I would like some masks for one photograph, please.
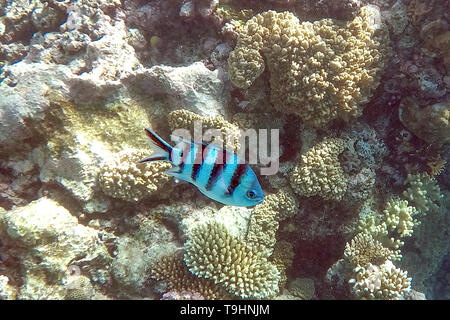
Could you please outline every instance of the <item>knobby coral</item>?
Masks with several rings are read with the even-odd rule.
[[[279,226],[279,221],[283,220],[288,217],[293,216],[296,212],[296,201],[291,191],[287,190],[281,190],[275,194],[270,194],[265,197],[264,201],[256,206],[253,210],[250,219],[246,240],[255,245],[260,245],[271,252],[276,241],[275,234]]]
[[[228,295],[226,291],[220,286],[216,285],[212,279],[199,278],[190,273],[181,255],[177,254],[164,256],[153,265],[150,271],[150,276],[156,280],[166,282],[169,289],[174,290],[177,292],[187,292],[191,295],[195,295],[195,293],[206,299],[219,299],[226,298]]]
[[[128,201],[138,201],[150,195],[158,190],[168,182],[170,178],[165,172],[172,166],[167,162],[152,162],[148,164],[139,164],[138,161],[148,155],[148,151],[128,148],[120,152],[109,162],[104,165],[99,175],[99,184],[104,193],[113,197]]]
[[[277,110],[287,113],[299,115],[305,123],[318,128],[336,118],[347,119],[361,116],[363,104],[367,102],[379,82],[381,71],[388,53],[388,39],[386,26],[381,22],[379,10],[372,6],[367,6],[361,9],[361,14],[348,23],[325,19],[319,21],[302,23],[290,12],[267,11],[257,15],[248,21],[240,30],[237,46],[231,53],[228,61],[230,79],[237,87],[246,89],[263,73],[266,67],[270,73],[271,101]]]
[[[316,195],[328,200],[332,199],[341,200],[346,191],[348,183],[348,178],[340,164],[338,157],[341,152],[345,149],[345,144],[344,140],[336,138],[328,138],[314,146],[302,156],[302,162],[294,168],[290,180],[291,185],[297,194],[310,197]]]
[[[235,151],[239,149],[240,145],[240,136],[241,136],[239,127],[226,121],[222,116],[208,116],[204,117],[192,112],[185,110],[176,110],[169,113],[168,119],[171,130],[180,129],[184,129],[189,130],[191,137],[195,137],[194,127],[195,123],[199,123],[202,131],[210,129],[218,129],[222,135],[214,138],[213,142],[219,145],[222,145],[228,149]]]
[[[223,285],[230,293],[243,298],[266,298],[275,295],[279,290],[278,285],[280,278],[278,270],[272,263],[268,262],[264,251],[259,250],[259,246],[250,246],[242,239],[231,236],[223,224],[212,221],[207,223],[200,225],[193,229],[188,240],[185,245],[186,252],[184,258],[185,262],[189,269],[193,274],[203,278],[212,279],[214,283]]]

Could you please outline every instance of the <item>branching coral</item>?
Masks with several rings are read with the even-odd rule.
[[[382,245],[388,248],[396,250],[394,255],[391,256],[391,260],[397,259],[401,257],[399,249],[404,243],[402,239],[411,236],[413,232],[413,228],[419,224],[419,221],[414,218],[414,217],[418,212],[415,207],[409,206],[407,200],[391,199],[386,204],[385,209],[382,214],[371,213],[367,215],[360,220],[359,228],[362,232],[372,236],[375,240],[380,241]]]
[[[170,177],[163,172],[171,168],[171,164],[167,162],[154,162],[147,164],[137,164],[138,161],[148,155],[148,151],[135,149],[125,149],[117,154],[110,162],[104,165],[98,179],[101,188],[104,193],[113,197],[128,201],[138,201],[160,189],[165,184],[169,181]]]
[[[403,193],[404,197],[418,209],[421,213],[425,215],[431,212],[439,212],[441,205],[441,194],[439,186],[436,181],[426,174],[418,174],[414,175],[408,174],[406,182],[408,187]]]
[[[389,260],[380,266],[370,264],[366,267],[357,267],[354,271],[358,273],[356,279],[351,279],[349,283],[354,283],[353,290],[356,296],[363,299],[381,299],[396,300],[402,298],[403,295],[411,290],[411,278],[408,278],[406,270],[405,272],[397,268]]]
[[[364,233],[360,233],[354,237],[351,242],[346,244],[344,252],[344,256],[351,262],[354,267],[359,266],[363,267],[369,264],[380,265],[394,256],[394,252],[389,249],[384,247],[379,241],[373,239],[371,235]]]
[[[267,11],[257,15],[248,21],[244,27],[240,29],[240,35],[236,48],[229,56],[229,73],[231,81],[238,87],[246,89],[263,73],[266,67],[270,73],[271,100],[276,109],[283,112],[298,114],[306,124],[316,127],[323,125],[336,118],[348,119],[360,116],[362,112],[362,105],[368,101],[379,82],[380,75],[388,51],[386,26],[381,22],[379,11],[372,6],[362,8],[360,16],[345,24],[327,18],[313,23],[307,22],[302,23],[290,12]]]
[[[181,255],[175,254],[169,256],[165,256],[155,263],[150,271],[151,277],[159,281],[166,282],[169,288],[178,292],[188,292],[191,296],[196,294],[207,299],[223,299],[230,295],[220,286],[215,284],[212,279],[199,278],[190,273],[186,265],[183,260]]]
[[[266,298],[275,295],[278,291],[278,285],[280,278],[279,272],[275,266],[267,261],[267,257],[261,251],[257,246],[248,246],[245,241],[239,238],[231,236],[227,230],[222,224],[215,222],[210,222],[198,226],[192,230],[189,240],[185,244],[186,253],[184,259],[191,272],[199,277],[211,279],[217,284],[223,285],[229,292],[234,294],[243,298]]]
[[[187,110],[176,110],[169,113],[168,119],[171,130],[180,129],[185,129],[190,131],[191,137],[194,137],[194,125],[196,122],[200,123],[203,132],[208,129],[219,129],[222,137],[215,137],[213,138],[219,140],[212,140],[217,144],[222,145],[230,150],[237,151],[240,146],[239,138],[240,140],[240,132],[239,127],[226,121],[222,116],[215,116],[203,117]]]
[[[332,199],[341,200],[346,191],[348,183],[348,179],[341,166],[338,157],[340,153],[344,150],[345,144],[344,140],[336,138],[329,138],[312,147],[309,151],[302,155],[302,163],[294,167],[290,181],[292,187],[297,194],[305,196],[319,196],[328,200]]]
[[[404,237],[412,235],[414,226],[420,223],[412,217],[417,214],[417,209],[414,207],[408,206],[408,201],[404,200],[391,200],[386,203],[386,208],[384,211],[385,218],[388,228],[391,232],[395,231],[398,237]]]

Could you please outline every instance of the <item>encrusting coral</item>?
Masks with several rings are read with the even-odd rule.
[[[325,19],[319,21],[302,23],[290,12],[267,11],[257,15],[251,19],[240,29],[238,44],[229,56],[229,73],[231,81],[239,88],[246,89],[263,73],[266,67],[270,73],[271,101],[275,108],[281,112],[298,114],[305,123],[318,128],[337,118],[345,120],[361,116],[363,104],[367,102],[378,85],[388,51],[387,27],[382,23],[378,9],[372,6],[365,6],[354,20],[346,23]]]
[[[148,151],[128,148],[120,152],[112,159],[103,166],[98,178],[99,184],[104,193],[112,197],[128,201],[138,201],[150,195],[158,190],[169,181],[170,177],[165,173],[172,165],[168,162],[152,162],[148,164],[139,164],[138,161],[148,155]]]
[[[404,294],[411,290],[411,278],[408,278],[406,270],[405,272],[395,267],[392,262],[388,260],[383,265],[379,266],[370,264],[365,267],[358,267],[354,270],[357,274],[356,279],[351,279],[349,283],[353,284],[353,291],[356,296],[362,299],[370,299],[397,300],[402,298]]]
[[[192,230],[189,239],[185,245],[186,252],[184,258],[184,260],[189,269],[193,274],[203,278],[212,279],[214,283],[223,285],[227,291],[243,298],[268,298],[278,293],[280,276],[276,267],[268,261],[264,251],[261,251],[258,246],[250,246],[242,239],[231,236],[223,224],[212,221],[196,227]]]
[[[290,180],[291,186],[297,194],[309,197],[312,196],[319,196],[327,200],[341,200],[346,191],[348,183],[348,177],[344,172],[338,158],[339,154],[344,150],[346,145],[344,140],[337,138],[329,138],[315,145],[302,156],[302,162],[294,168]]]
[[[219,129],[222,137],[214,137],[213,143],[223,146],[231,151],[237,151],[240,146],[240,136],[241,136],[239,127],[226,121],[222,116],[212,116],[204,117],[186,110],[176,110],[168,113],[168,120],[171,130],[182,129],[189,130],[192,138],[191,139],[195,138],[194,135],[194,125],[196,122],[200,124],[203,134],[206,129]]]

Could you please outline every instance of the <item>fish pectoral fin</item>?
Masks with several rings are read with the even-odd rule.
[[[165,173],[171,176],[173,176],[177,178],[179,178],[179,176],[181,173],[181,168],[178,166],[173,166],[172,168],[168,169]]]

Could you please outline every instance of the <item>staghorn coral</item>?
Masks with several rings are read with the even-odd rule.
[[[394,252],[389,249],[384,247],[380,242],[376,240],[369,234],[363,233],[359,233],[345,246],[344,255],[352,264],[355,267],[359,266],[363,267],[369,264],[379,265],[383,264],[386,260],[390,260],[394,256]]]
[[[439,186],[435,180],[426,174],[414,174],[416,175],[409,174],[406,179],[406,183],[408,187],[403,193],[404,197],[420,211],[424,215],[431,212],[439,212],[441,205],[441,194]]]
[[[165,256],[155,262],[150,271],[150,276],[157,280],[166,282],[170,289],[177,292],[187,292],[191,295],[198,295],[206,299],[223,299],[228,297],[230,295],[220,286],[215,284],[212,279],[199,278],[190,273],[186,265],[183,260],[182,255],[176,254]]]
[[[290,180],[291,186],[297,194],[309,197],[316,195],[328,200],[341,200],[346,191],[348,183],[348,179],[341,166],[338,157],[340,153],[344,150],[345,144],[344,140],[336,138],[328,138],[314,146],[302,156],[302,163],[294,167]]]
[[[138,201],[161,189],[167,181],[171,178],[163,172],[171,168],[171,164],[167,162],[154,162],[147,164],[137,164],[138,161],[148,155],[148,151],[128,148],[120,152],[108,163],[104,165],[98,179],[100,187],[104,193],[112,197],[128,201]]]
[[[227,291],[243,298],[265,298],[273,296],[279,291],[278,285],[280,278],[278,270],[272,263],[268,262],[266,257],[259,247],[247,245],[245,241],[239,238],[231,236],[223,224],[215,222],[210,222],[205,224],[200,225],[193,229],[188,240],[185,245],[186,252],[184,258],[185,262],[191,272],[199,277],[211,279],[217,284],[223,285]]]
[[[219,145],[222,145],[226,148],[232,151],[238,150],[240,146],[240,132],[239,127],[226,121],[222,116],[215,116],[203,117],[187,110],[176,110],[168,113],[168,119],[171,130],[179,129],[180,128],[189,130],[191,134],[191,137],[194,137],[194,124],[197,122],[201,124],[202,132],[208,129],[219,129],[221,133],[222,137],[214,137],[213,142]]]
[[[229,73],[231,81],[239,88],[246,89],[263,73],[266,67],[270,73],[271,101],[276,109],[286,113],[299,115],[306,124],[319,127],[337,118],[346,120],[360,116],[362,112],[362,107],[368,100],[377,86],[388,50],[386,26],[381,22],[379,11],[372,6],[362,8],[360,16],[345,24],[327,18],[313,23],[307,22],[301,23],[292,13],[269,11],[259,14],[248,21],[244,27],[240,29],[240,36],[236,47],[229,57]]]
[[[286,190],[281,190],[275,194],[270,194],[265,197],[264,201],[256,206],[252,211],[248,227],[246,240],[250,242],[253,245],[260,245],[271,253],[276,242],[275,234],[277,231],[279,226],[279,222],[295,214],[296,212],[296,201],[294,196],[289,190],[285,189]]]
[[[411,278],[408,278],[406,270],[405,272],[397,268],[388,260],[383,265],[379,266],[370,264],[366,267],[358,267],[354,270],[357,274],[355,279],[351,279],[349,283],[353,283],[353,291],[356,296],[362,299],[372,299],[397,300],[402,298],[404,294],[410,292],[411,288]]]

